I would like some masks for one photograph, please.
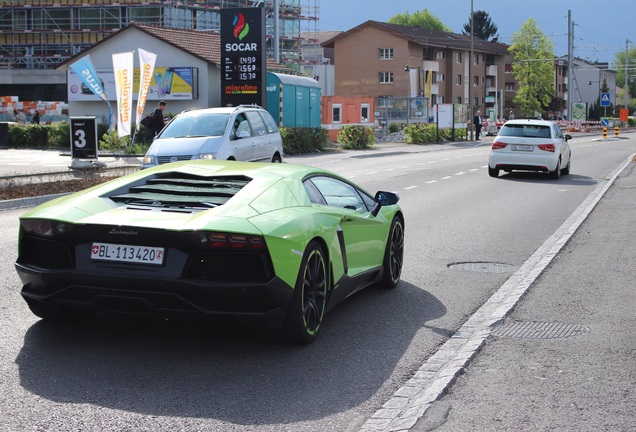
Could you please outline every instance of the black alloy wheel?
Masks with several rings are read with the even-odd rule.
[[[287,336],[290,341],[305,344],[312,342],[318,334],[325,311],[329,281],[327,267],[327,260],[323,249],[315,240],[308,245],[303,257],[301,265],[285,327]]]
[[[383,273],[382,286],[388,289],[392,289],[396,287],[400,279],[403,264],[404,244],[404,225],[402,219],[397,215],[392,221],[388,239],[385,252]]]

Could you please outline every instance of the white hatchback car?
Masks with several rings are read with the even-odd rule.
[[[173,118],[155,139],[144,157],[141,168],[147,168],[166,163],[188,160],[209,159],[247,161],[260,161],[283,162],[283,150],[282,139],[277,124],[269,113],[261,107],[240,105],[242,106],[201,109],[183,112]]]
[[[569,174],[571,165],[571,149],[567,141],[572,138],[569,134],[564,135],[557,124],[551,121],[527,119],[508,120],[502,127],[491,146],[488,164],[488,172],[491,177],[498,177],[500,170],[507,172],[517,170],[547,172],[552,179],[558,179],[561,174]]]

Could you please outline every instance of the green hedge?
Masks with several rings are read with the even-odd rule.
[[[438,134],[436,124],[416,123],[407,125],[404,130],[404,138],[406,143],[413,144],[419,144],[434,143],[438,142]],[[439,129],[439,142],[465,140],[467,136],[467,130],[462,128],[463,129],[455,129],[453,138],[453,129]]]
[[[337,142],[342,144],[344,149],[365,149],[370,148],[375,142],[375,136],[373,128],[364,126],[355,125],[353,126],[344,126],[338,135]]]
[[[48,125],[39,125],[35,124],[23,125],[9,125],[9,137],[12,148],[56,148],[70,150],[70,124],[67,122],[58,122]],[[97,123],[97,130],[100,150],[115,151],[120,150],[130,153],[144,152],[153,140],[153,132],[143,127],[140,129],[135,137],[135,148],[133,149],[127,146],[130,141],[129,136],[119,139],[116,132],[108,132],[108,125]]]
[[[325,148],[328,142],[326,130],[319,128],[282,127],[281,126],[280,131],[283,143],[283,150],[286,155],[292,155],[314,153]]]

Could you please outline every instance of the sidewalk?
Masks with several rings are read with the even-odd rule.
[[[636,162],[630,162],[568,242],[503,322],[493,326],[486,342],[454,384],[427,409],[411,431],[543,431],[548,430],[571,431],[636,431],[636,332],[636,288],[636,244],[633,240],[636,209]]]

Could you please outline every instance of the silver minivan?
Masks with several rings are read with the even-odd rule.
[[[144,157],[141,168],[147,168],[166,163],[188,160],[209,159],[247,161],[270,161],[279,164],[283,159],[283,149],[281,136],[277,124],[269,113],[263,108],[252,105],[228,107],[201,109],[183,112],[172,119],[155,139]]]

